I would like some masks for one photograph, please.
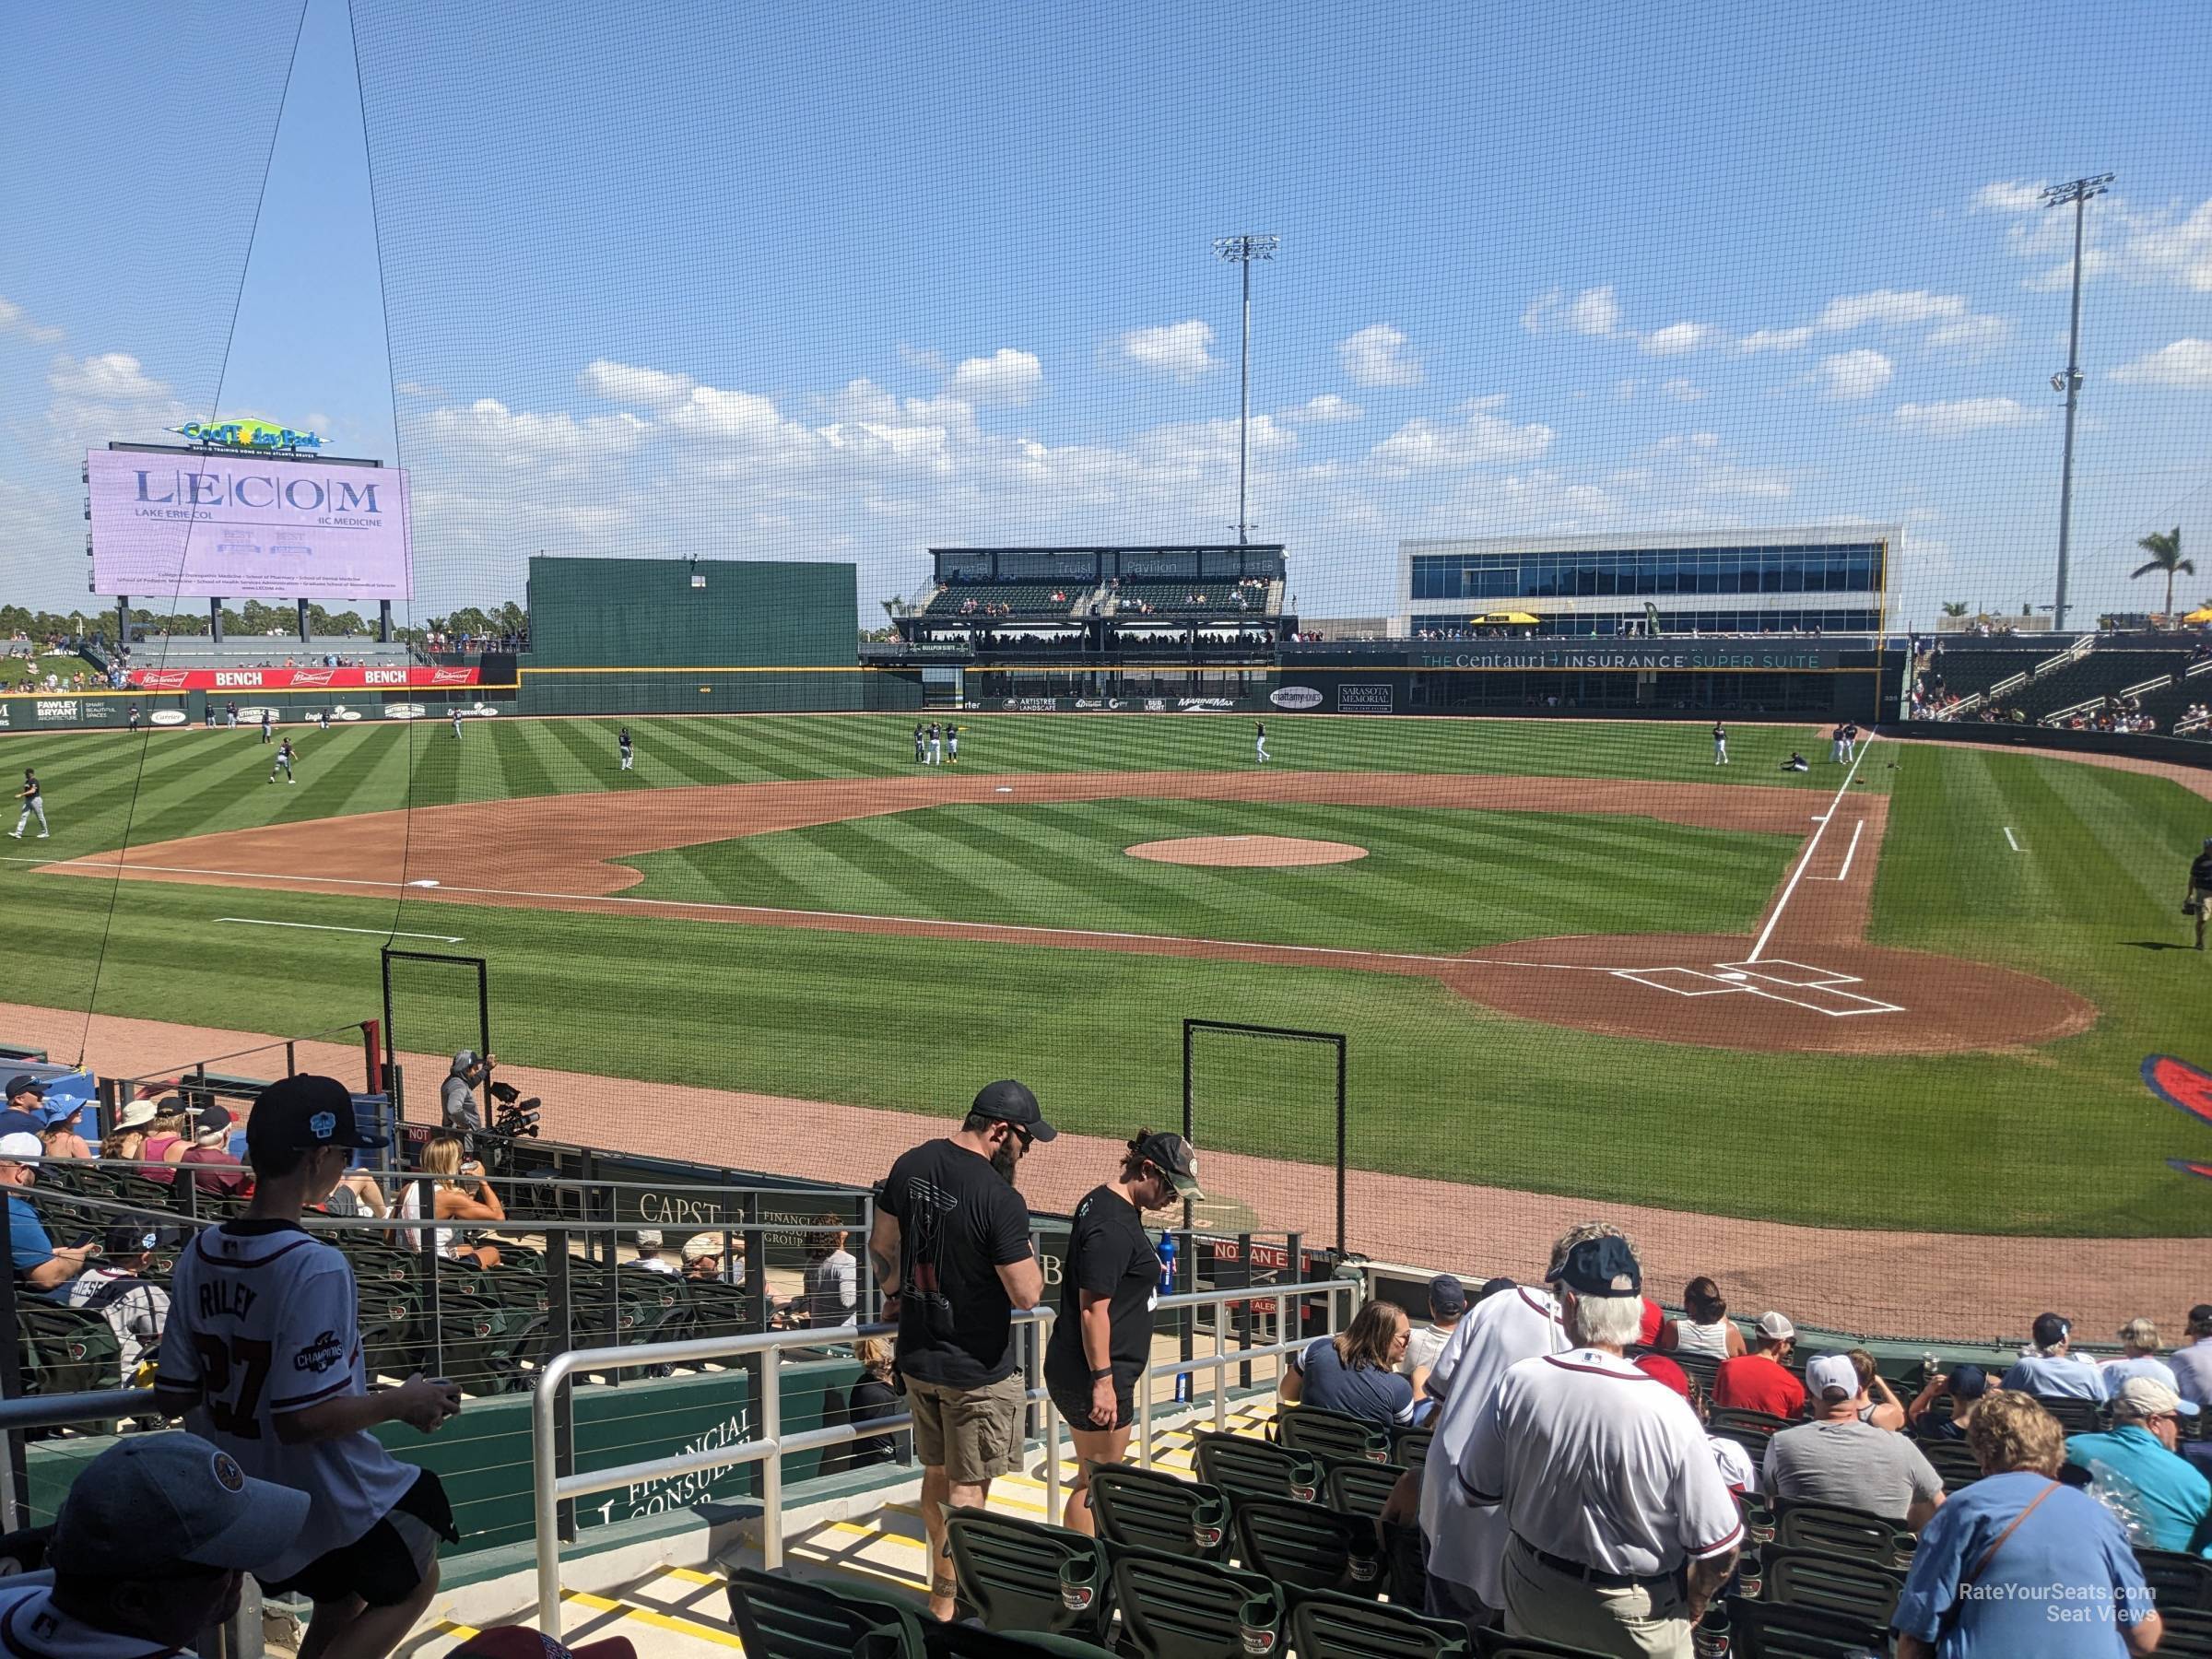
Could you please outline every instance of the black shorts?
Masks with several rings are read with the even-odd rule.
[[[1091,1420],[1091,1396],[1089,1387],[1048,1375],[1044,1378],[1048,1394],[1067,1429],[1088,1432],[1107,1432]],[[1112,1428],[1118,1430],[1130,1428],[1135,1422],[1134,1376],[1116,1371],[1114,1379],[1118,1418]]]
[[[438,1477],[426,1468],[391,1510],[357,1540],[325,1553],[288,1579],[262,1585],[267,1594],[303,1594],[315,1603],[343,1602],[357,1595],[371,1608],[405,1603],[433,1570],[438,1539],[459,1542],[450,1505]]]

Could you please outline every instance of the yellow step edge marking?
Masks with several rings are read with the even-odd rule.
[[[725,1585],[727,1582],[724,1577],[674,1565],[665,1565],[658,1571],[661,1576],[673,1577],[686,1583],[702,1586],[720,1587]]]
[[[438,1635],[453,1637],[459,1643],[465,1643],[481,1632],[477,1628],[450,1620],[439,1620],[433,1627],[433,1632]]]
[[[562,1599],[592,1611],[618,1613],[620,1618],[634,1619],[650,1626],[735,1650],[742,1651],[742,1642],[733,1631],[718,1629],[683,1618],[659,1613],[579,1591],[563,1591]]]

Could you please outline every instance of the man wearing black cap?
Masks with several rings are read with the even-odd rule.
[[[1030,1090],[1018,1081],[1001,1080],[980,1090],[959,1133],[915,1147],[896,1160],[879,1196],[869,1248],[888,1315],[895,1303],[899,1326],[898,1369],[907,1384],[916,1450],[924,1468],[921,1498],[932,1561],[930,1612],[942,1620],[955,1617],[957,1583],[946,1537],[945,1507],[982,1508],[994,1478],[1018,1466],[1023,1388],[1013,1342],[1011,1312],[1036,1307],[1042,1291],[1042,1273],[1030,1244],[1029,1210],[1012,1184],[1018,1163],[1031,1145],[1056,1136]]]
[[[41,1135],[48,1124],[43,1105],[44,1085],[35,1077],[24,1074],[12,1077],[6,1085],[6,1107],[0,1113],[0,1135],[18,1133]]]
[[[1475,1428],[1456,1471],[1473,1503],[1500,1505],[1511,1534],[1502,1571],[1505,1630],[1610,1654],[1690,1659],[1692,1628],[1732,1570],[1744,1528],[1740,1516],[1688,1401],[1622,1358],[1642,1318],[1641,1266],[1625,1238],[1601,1235],[1574,1245],[1557,1277],[1571,1351],[1521,1360],[1505,1373]]]
[[[396,1461],[371,1431],[389,1420],[431,1433],[461,1407],[453,1385],[412,1375],[402,1386],[372,1394],[367,1389],[354,1278],[345,1255],[300,1227],[302,1210],[325,1199],[356,1151],[383,1144],[359,1125],[351,1096],[336,1079],[302,1074],[273,1083],[255,1099],[247,1120],[247,1145],[257,1189],[245,1216],[200,1233],[179,1257],[171,1285],[172,1309],[160,1347],[156,1398],[255,1476],[310,1493],[313,1506],[284,1550],[255,1574],[271,1592],[301,1592],[315,1604],[306,1651],[333,1659],[382,1659],[405,1638],[436,1590],[438,1537],[455,1538],[449,1505],[435,1474]]]
[[[1427,1423],[1440,1402],[1427,1394],[1427,1383],[1436,1361],[1466,1312],[1469,1305],[1465,1285],[1455,1277],[1445,1273],[1430,1279],[1427,1298],[1430,1324],[1412,1330],[1401,1369],[1413,1383],[1416,1400],[1416,1423]]]
[[[88,1464],[70,1485],[45,1553],[53,1583],[0,1583],[0,1659],[149,1659],[174,1653],[236,1613],[243,1571],[258,1571],[285,1547],[308,1519],[309,1495],[247,1477],[232,1457],[197,1435],[174,1432],[129,1436]]]

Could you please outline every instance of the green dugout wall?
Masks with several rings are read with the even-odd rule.
[[[856,567],[849,563],[755,560],[665,560],[541,557],[529,560],[528,589],[532,650],[522,659],[518,714],[853,711],[869,706],[865,677],[857,666]]]

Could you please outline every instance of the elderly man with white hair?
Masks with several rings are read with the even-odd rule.
[[[2165,1359],[2159,1359],[2160,1341],[2157,1324],[2148,1318],[2136,1317],[2116,1333],[2124,1349],[2123,1357],[2099,1363],[2107,1398],[2115,1398],[2122,1385],[2131,1378],[2145,1377],[2178,1393],[2179,1384],[2174,1371]]]
[[[35,1292],[54,1293],[83,1271],[92,1253],[91,1245],[55,1247],[24,1192],[35,1183],[43,1147],[35,1134],[17,1132],[0,1135],[0,1188],[5,1188],[12,1269],[18,1284]]]
[[[1743,1530],[1740,1515],[1688,1402],[1623,1358],[1642,1320],[1641,1267],[1626,1239],[1605,1235],[1575,1244],[1556,1277],[1569,1351],[1523,1359],[1507,1370],[1477,1419],[1453,1474],[1472,1504],[1499,1507],[1510,1534],[1501,1573],[1505,1630],[1629,1659],[1690,1659],[1693,1627],[1733,1569]]]
[[[2200,1407],[2155,1377],[2140,1376],[2123,1381],[2112,1397],[2111,1430],[2073,1434],[2065,1439],[2065,1462],[2088,1473],[2091,1494],[2135,1524],[2145,1545],[2163,1550],[2194,1553],[2202,1548],[2212,1516],[2212,1482],[2194,1463],[2177,1453],[2181,1419],[2198,1416]]]

